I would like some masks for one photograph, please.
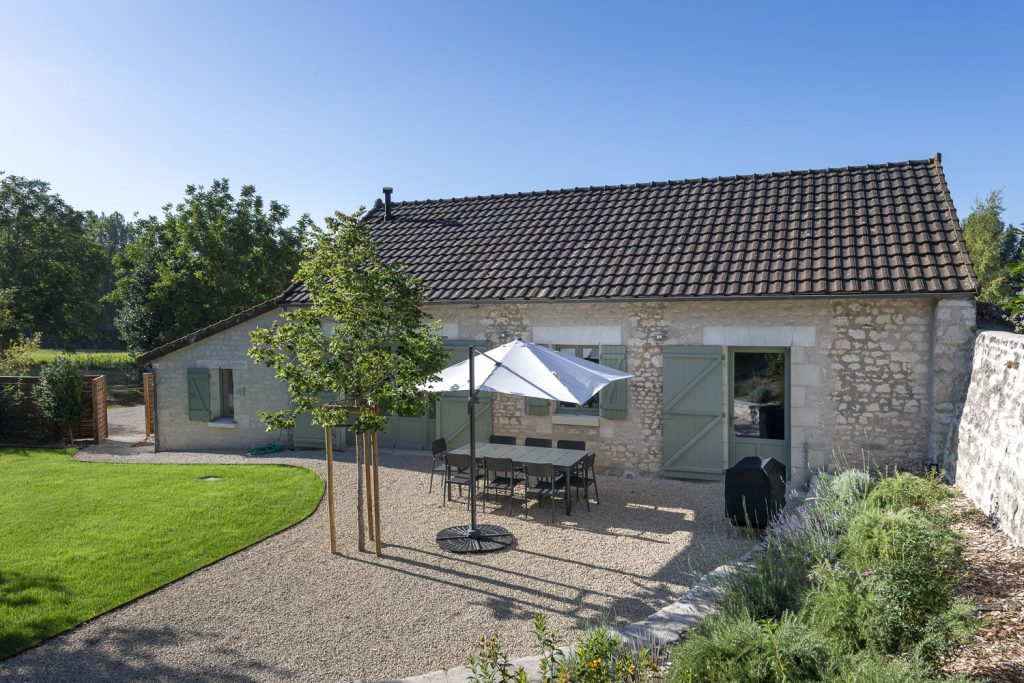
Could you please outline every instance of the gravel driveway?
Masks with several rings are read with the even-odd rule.
[[[199,680],[246,681],[341,681],[399,677],[462,664],[481,634],[497,635],[512,656],[534,654],[531,615],[542,611],[566,637],[599,622],[626,623],[643,618],[683,592],[700,574],[742,553],[750,543],[733,531],[723,516],[721,484],[599,477],[601,502],[588,513],[582,501],[569,518],[559,510],[552,525],[548,508],[514,506],[511,517],[504,506],[488,503],[479,521],[503,524],[519,540],[514,550],[478,556],[454,556],[440,551],[433,541],[437,529],[469,521],[465,503],[443,505],[437,488],[428,496],[429,459],[421,455],[381,452],[381,474],[384,557],[358,552],[355,539],[355,469],[351,454],[338,454],[336,500],[339,511],[339,556],[329,554],[325,500],[311,517],[294,527],[0,664],[0,680],[24,681]],[[240,454],[152,453],[152,447],[131,446],[142,439],[133,426],[142,423],[139,408],[111,410],[112,440],[79,453],[82,460],[152,463],[184,462],[253,463]],[[323,455],[308,450],[257,461],[297,465],[324,474]]]

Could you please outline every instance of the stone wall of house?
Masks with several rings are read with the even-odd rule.
[[[812,471],[835,464],[872,464],[918,467],[938,459],[964,394],[974,335],[974,304],[970,298],[886,298],[731,301],[536,303],[429,305],[428,312],[443,321],[445,335],[453,339],[485,340],[496,345],[502,332],[541,343],[626,346],[626,369],[635,376],[629,381],[626,419],[611,419],[590,415],[526,415],[523,398],[494,396],[493,433],[585,440],[600,454],[599,464],[607,472],[657,477],[662,468],[662,348],[667,345],[731,347],[784,347],[790,349],[790,456],[794,482],[803,482]],[[288,391],[269,368],[252,364],[246,355],[250,330],[270,325],[278,314],[271,312],[156,360],[158,448],[162,450],[240,448],[288,440],[289,434],[267,434],[256,411],[287,408]],[[188,420],[187,368],[211,367],[211,396],[215,411],[219,392],[217,367],[234,368],[235,425],[226,427]],[[729,458],[729,429],[721,428],[724,457]],[[723,386],[728,387],[728,366],[722,365]],[[721,409],[728,414],[727,392]]]
[[[974,334],[974,305],[971,299],[850,299],[832,303],[832,323],[834,331],[828,355],[830,373],[829,400],[834,425],[832,435],[837,457],[854,466],[866,461],[910,468],[937,461],[949,430],[956,402],[966,385]]]
[[[290,435],[282,433],[268,433],[256,412],[286,409],[290,403],[286,385],[277,379],[272,369],[252,362],[247,355],[250,332],[258,327],[269,327],[278,317],[278,312],[269,312],[157,359],[154,363],[156,398],[156,450],[193,450],[246,449],[270,443],[286,443]],[[210,368],[210,386],[211,408],[215,421],[219,414],[219,368],[231,368],[233,373],[235,425],[189,421],[187,372],[190,367]]]
[[[984,512],[992,516],[1003,530],[1018,544],[1024,545],[1024,336],[1003,332],[984,332],[978,336],[975,345],[970,383],[959,419],[951,434],[945,454],[945,467],[954,477],[957,486]]]
[[[501,331],[543,344],[625,344],[627,370],[635,375],[629,382],[627,418],[620,420],[592,417],[527,415],[521,398],[499,396],[494,399],[493,433],[583,440],[595,447],[604,471],[649,476],[660,474],[662,454],[662,347],[666,345],[713,345],[722,347],[761,346],[790,348],[791,370],[791,460],[794,482],[805,481],[811,471],[834,464],[859,463],[866,458],[875,464],[918,468],[935,455],[933,450],[946,436],[932,432],[947,423],[957,396],[962,393],[973,335],[973,302],[969,299],[902,298],[736,301],[532,303],[432,305],[427,310],[442,321],[451,338],[486,340],[497,345]],[[728,458],[728,429],[722,429],[724,452]],[[723,382],[727,387],[728,369],[723,367]],[[654,340],[658,331],[665,334],[663,342]],[[939,371],[933,375],[933,353]]]

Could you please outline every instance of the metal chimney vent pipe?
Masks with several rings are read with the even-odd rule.
[[[385,221],[391,220],[393,216],[392,211],[392,198],[393,188],[389,187],[383,187],[384,201],[384,207],[385,211],[384,218]]]

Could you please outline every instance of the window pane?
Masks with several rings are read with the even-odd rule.
[[[733,354],[734,370],[733,428],[735,436],[781,440],[786,439],[785,390],[785,354],[781,352],[766,353],[762,352],[737,352]]]
[[[234,417],[233,392],[233,371],[230,369],[221,369],[219,373],[221,400],[221,404],[220,417]]]
[[[567,355],[587,360],[595,363],[599,362],[599,346],[555,346],[556,350]],[[559,402],[558,408],[567,412],[591,412],[596,413],[599,407],[599,393],[588,401],[579,405],[573,403],[563,402]]]

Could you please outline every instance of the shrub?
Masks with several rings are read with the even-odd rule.
[[[969,683],[970,679],[960,675],[947,678],[936,675],[932,667],[915,657],[891,659],[877,653],[865,652],[842,659],[836,672],[824,678],[822,683]]]
[[[738,615],[750,613],[756,618],[780,618],[784,612],[798,610],[811,586],[808,575],[811,568],[824,561],[830,561],[837,555],[838,549],[836,539],[822,519],[822,511],[815,507],[802,506],[793,511],[780,513],[767,528],[765,552],[754,555],[751,567],[740,568],[728,583],[719,605],[722,611]]]
[[[941,484],[941,473],[930,473],[926,478],[907,473],[899,473],[894,476],[888,476],[879,480],[868,496],[866,502],[867,506],[881,510],[895,511],[913,509],[925,510],[934,512],[938,510],[941,503],[947,500],[952,495],[948,488]]]
[[[82,376],[76,364],[66,356],[60,356],[41,369],[38,382],[33,390],[33,397],[40,412],[59,426],[67,429],[69,438],[71,425],[87,416],[89,404],[83,386]]]
[[[862,579],[855,573],[824,565],[814,575],[815,587],[808,595],[800,615],[803,620],[819,632],[827,636],[837,650],[847,653],[855,652],[867,644],[863,626],[869,606],[866,596],[866,587]]]
[[[509,659],[496,637],[481,636],[477,646],[479,650],[477,654],[468,656],[468,664],[471,671],[469,679],[472,683],[526,683],[527,679],[526,673],[521,667],[513,670]]]
[[[749,613],[760,619],[773,619],[781,617],[783,613],[799,609],[810,587],[807,576],[808,566],[804,558],[788,554],[777,554],[766,552],[754,557],[752,566],[740,568],[728,582],[718,604],[721,611],[733,615]]]
[[[704,619],[682,644],[673,651],[667,679],[674,683],[688,683],[698,681],[709,683],[766,683],[819,680],[830,671],[833,655],[827,640],[787,612],[779,621],[757,620],[748,615],[713,615]]]
[[[26,375],[33,362],[33,355],[39,352],[41,336],[37,334],[33,336],[19,336],[7,342],[0,341],[0,375]]]
[[[657,659],[647,647],[636,652],[620,638],[603,626],[582,634],[568,653],[557,647],[558,633],[549,630],[546,619],[543,615],[537,613],[534,617],[534,629],[540,650],[540,668],[541,680],[563,683],[642,683],[660,679],[661,674]],[[479,652],[469,657],[470,680],[476,683],[525,683],[527,676],[522,668],[514,668],[496,639],[482,636],[477,644]]]
[[[843,532],[851,519],[864,507],[865,501],[872,489],[873,483],[869,474],[863,470],[849,469],[835,475],[824,475],[818,482],[813,491],[816,506],[823,519],[829,526],[832,532],[838,534]]]
[[[573,649],[564,657],[553,662],[553,678],[561,683],[594,683],[648,681],[659,672],[659,668],[645,647],[636,653],[619,638],[615,636],[604,627],[600,627],[584,634],[579,637]]]
[[[912,510],[886,511],[868,508],[853,520],[842,543],[842,562],[864,579],[863,604],[858,620],[864,640],[882,652],[895,653],[927,649],[930,657],[941,656],[957,638],[957,633],[966,627],[959,608],[955,607],[953,587],[963,573],[962,551],[958,538],[943,518]]]

